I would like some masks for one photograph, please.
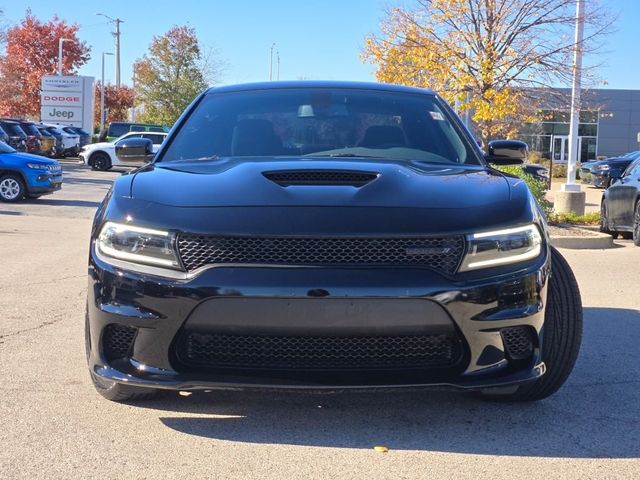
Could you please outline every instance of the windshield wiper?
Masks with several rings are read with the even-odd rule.
[[[366,155],[350,153],[335,153],[333,154],[308,154],[303,156],[308,157],[322,157],[343,158],[385,158],[387,157],[380,156]]]

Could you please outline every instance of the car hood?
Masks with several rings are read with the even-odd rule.
[[[4,153],[0,154],[0,155],[5,156],[10,156],[13,163],[17,162],[30,163],[36,163],[50,165],[55,165],[59,163],[58,161],[41,156],[28,153],[18,152],[14,152],[12,153]]]
[[[114,144],[110,142],[99,142],[95,143],[89,144],[85,146],[86,149],[90,149],[103,148],[101,149],[112,147],[114,146]]]
[[[435,165],[418,162],[391,162],[352,160],[271,160],[223,159],[214,161],[184,162],[163,162],[151,165],[135,174],[131,187],[131,196],[136,199],[179,207],[285,206],[350,206],[464,208],[493,205],[509,201],[511,194],[509,182],[502,175],[478,166]],[[327,172],[362,172],[376,175],[375,179],[359,187],[352,186],[307,184],[285,186],[267,178],[270,172],[290,173]]]

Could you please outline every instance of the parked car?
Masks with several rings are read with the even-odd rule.
[[[601,219],[600,230],[617,238],[619,234],[626,239],[633,239],[635,245],[640,247],[640,157],[635,160],[621,173],[612,170],[611,177],[612,183],[604,192],[601,207]]]
[[[9,138],[8,145],[17,150],[18,151],[27,151],[27,136],[20,126],[18,122],[11,120],[4,120],[0,119],[0,127],[8,134]]]
[[[98,139],[101,142],[111,142],[125,134],[131,132],[143,132],[166,133],[169,131],[168,127],[160,125],[149,124],[129,122],[111,122],[106,130],[100,132]]]
[[[80,150],[79,143],[79,135],[66,132],[63,125],[46,124],[42,124],[58,141],[57,156],[60,157],[73,156],[77,156]]]
[[[612,178],[619,178],[631,162],[640,157],[640,151],[631,152],[621,157],[614,157],[591,163],[588,167],[582,166],[580,172],[584,171],[591,179],[590,183],[599,188],[608,188],[611,183]],[[585,168],[589,170],[585,172]]]
[[[91,143],[91,134],[87,132],[83,129],[79,127],[74,127],[63,127],[64,131],[70,134],[79,136],[79,145],[80,149],[85,146]]]
[[[522,167],[524,172],[532,176],[536,179],[543,182],[548,183],[549,181],[549,171],[546,167],[542,165],[529,163],[522,164]]]
[[[156,154],[149,139],[128,137],[117,142],[116,153],[123,163],[150,161],[148,166],[117,178],[96,214],[91,232],[85,345],[90,375],[99,394],[117,402],[151,395],[158,389],[263,388],[324,390],[446,385],[504,400],[538,400],[558,390],[573,368],[580,345],[582,314],[578,286],[567,262],[549,243],[544,214],[524,182],[493,169],[488,164],[522,164],[528,147],[519,141],[491,141],[486,155],[443,99],[428,90],[385,84],[334,82],[267,82],[208,89],[193,102]]]
[[[0,141],[9,144],[9,136],[5,130],[0,126]]]
[[[57,191],[62,187],[62,170],[60,165],[57,161],[32,154],[19,152],[4,142],[0,142],[0,201],[7,202],[16,202],[26,197],[34,198]]]
[[[115,149],[119,142],[125,139],[132,138],[143,138],[148,139],[152,142],[154,153],[158,149],[166,137],[167,133],[152,133],[130,132],[111,142],[101,142],[85,146],[82,150],[79,155],[81,162],[91,167],[92,169],[105,171],[110,169],[114,166],[142,166],[145,162],[139,162],[135,164],[130,163],[124,164],[115,156]]]
[[[28,121],[19,121],[20,126],[27,136],[26,142],[27,148],[27,152],[37,154],[43,154],[42,147],[42,136],[35,123]]]
[[[42,146],[41,149],[44,155],[52,158],[56,157],[56,153],[57,141],[55,136],[51,133],[43,126],[37,125],[37,127],[41,135],[41,142]]]

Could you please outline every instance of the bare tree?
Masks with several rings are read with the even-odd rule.
[[[531,118],[535,114],[540,95],[535,89],[539,87],[561,87],[569,84],[573,70],[575,7],[576,0],[417,0],[415,9],[393,8],[381,25],[381,35],[368,36],[362,58],[377,65],[376,77],[381,81],[417,85],[435,89],[451,102],[458,104],[461,111],[470,110],[484,140],[511,132],[515,123]],[[585,18],[586,31],[581,47],[588,54],[599,52],[605,34],[611,31],[613,16],[602,6],[590,2]],[[596,81],[594,63],[585,65],[582,74],[586,82]]]

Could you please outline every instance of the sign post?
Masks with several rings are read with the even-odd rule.
[[[94,78],[77,76],[43,76],[41,83],[41,111],[40,118],[42,122],[80,127],[90,133],[93,133],[94,103]]]

